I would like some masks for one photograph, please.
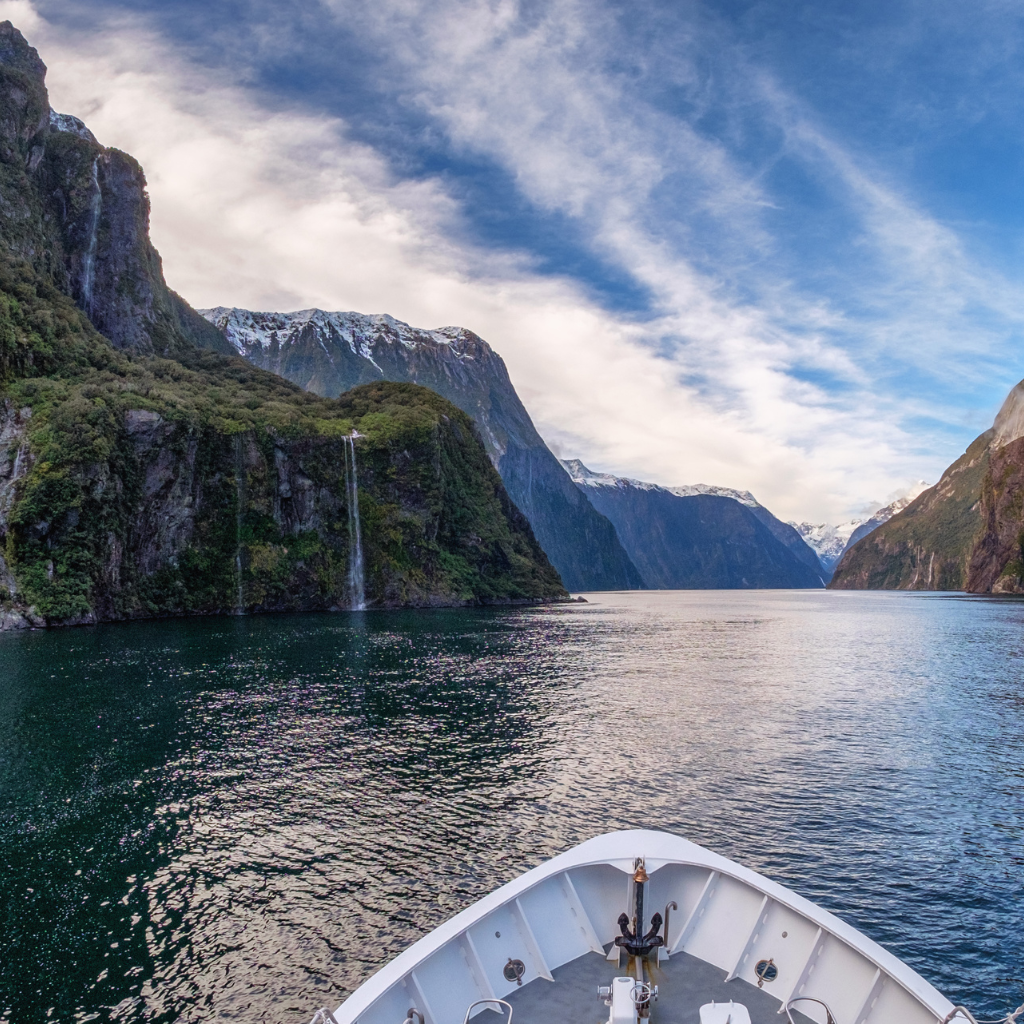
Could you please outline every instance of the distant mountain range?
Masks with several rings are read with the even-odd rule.
[[[436,391],[471,416],[488,453],[514,503],[526,515],[540,544],[570,590],[596,590],[680,587],[816,587],[828,582],[849,551],[903,512],[910,500],[901,498],[864,519],[839,524],[783,523],[746,491],[700,484],[670,488],[590,471],[576,459],[561,465],[544,443],[514,389],[502,359],[484,340],[465,328],[417,329],[390,316],[311,309],[292,313],[256,312],[237,308],[219,307],[199,311],[224,345],[262,369],[272,371],[316,394],[334,398],[358,385],[380,381],[417,383]],[[850,585],[845,572],[837,585]]]
[[[581,494],[540,436],[513,387],[503,361],[486,342],[472,332],[455,326],[422,331],[390,316],[313,309],[290,313],[267,313],[220,307],[199,312],[221,332],[232,349],[255,365],[278,374],[316,394],[333,398],[357,385],[381,380],[422,384],[443,396],[471,416],[512,500],[529,520],[537,539],[570,590],[642,589],[644,582],[622,546],[611,523]]]
[[[593,474],[577,461],[561,465],[539,436],[513,387],[503,361],[484,340],[462,327],[420,330],[389,316],[315,310],[286,313],[265,313],[219,307],[200,311],[235,351],[259,367],[273,371],[317,394],[334,397],[361,383],[379,380],[416,382],[433,389],[471,415],[510,496],[529,519],[538,540],[570,590],[593,590],[680,587],[821,587],[827,578],[816,556],[793,527],[778,520],[747,492],[701,485],[670,489]]]
[[[779,521],[748,492],[701,485],[668,488],[650,483],[593,472],[576,459],[563,463],[578,487],[615,526],[622,543],[650,589],[821,588],[825,583],[817,556],[791,525]]]
[[[878,509],[865,519],[854,519],[838,525],[802,523],[792,522],[788,525],[793,526],[804,540],[816,553],[827,579],[831,578],[836,567],[847,549],[882,525],[909,505],[912,500],[924,487],[923,482],[913,495],[900,498],[885,506]]]

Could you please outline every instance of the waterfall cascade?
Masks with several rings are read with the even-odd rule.
[[[245,499],[245,478],[243,452],[243,434],[238,434],[235,438],[236,513],[236,543],[235,566],[236,591],[235,614],[241,615],[245,613],[245,607],[242,572],[241,541]]]
[[[354,442],[360,435],[354,429],[352,434],[345,437],[345,462],[346,496],[348,512],[349,548],[350,555],[349,576],[349,586],[352,610],[365,610],[365,595],[364,565],[358,502],[358,484],[356,458]]]
[[[93,194],[90,206],[90,219],[89,240],[84,260],[81,285],[84,308],[91,317],[92,311],[95,270],[95,257],[97,246],[97,239],[102,203],[102,193],[98,178],[98,156],[92,163],[92,176]]]

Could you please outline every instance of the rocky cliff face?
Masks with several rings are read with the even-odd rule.
[[[948,468],[935,486],[924,491],[905,508],[845,551],[829,586],[836,589],[963,590],[966,586],[972,552],[982,529],[981,492],[989,467],[992,430],[975,440],[963,456]]]
[[[996,417],[993,428],[988,470],[983,481],[980,505],[981,528],[968,565],[966,589],[979,593],[1024,593],[1024,380],[1012,389]]]
[[[991,450],[989,468],[983,483],[980,505],[980,530],[967,567],[965,589],[977,593],[1024,594],[1024,438],[1019,437]]]
[[[642,586],[640,576],[622,547],[613,526],[580,493],[537,432],[510,381],[504,362],[483,340],[468,330],[452,327],[421,331],[389,316],[307,310],[296,313],[261,313],[220,307],[201,311],[239,354],[257,366],[272,371],[317,394],[333,397],[360,383],[383,380],[416,382],[441,394],[472,417],[511,498],[527,517],[537,538],[570,590],[636,589]]]
[[[669,488],[592,472],[577,459],[564,463],[573,479],[593,504],[613,522],[630,557],[638,567],[647,586],[654,589],[817,588],[824,586],[817,558],[792,527],[780,522],[747,493],[707,487]]]
[[[1024,380],[1011,389],[994,422],[943,475],[938,484],[921,495],[872,534],[850,547],[837,569],[831,586],[839,588],[966,590],[976,593],[1024,593]]]
[[[0,589],[0,627],[78,623],[171,614],[344,608],[557,600],[568,596],[522,515],[509,498],[468,416],[443,398],[413,385],[378,384],[356,389],[337,401],[319,398],[238,358],[202,349],[227,346],[221,334],[167,289],[146,231],[148,209],[141,172],[129,156],[100,148],[80,122],[49,112],[41,61],[7,22],[0,26]]]
[[[520,513],[509,500],[466,415],[427,390],[408,385],[375,385],[353,390],[337,403],[304,410],[317,418],[305,424],[256,420],[237,431],[221,429],[172,405],[126,409],[101,425],[102,450],[67,467],[57,487],[39,461],[58,455],[59,439],[32,437],[30,410],[7,401],[0,408],[0,517],[8,560],[0,563],[0,577],[7,590],[6,624],[72,623],[177,614],[387,607],[547,600],[567,596]],[[353,484],[357,485],[364,591],[354,591]],[[242,383],[242,403],[259,394],[261,383]],[[73,419],[76,411],[63,408],[61,420]]]
[[[45,86],[45,65],[10,22],[0,23],[0,240],[9,257],[24,261],[63,293],[71,296],[102,334],[118,347],[168,355],[197,345],[228,353],[230,349],[218,334],[164,283],[160,259],[148,237],[149,203],[142,170],[134,159],[118,150],[102,147],[79,119],[51,111]]]

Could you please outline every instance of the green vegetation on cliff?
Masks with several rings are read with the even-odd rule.
[[[0,626],[231,611],[340,608],[352,605],[348,450],[355,442],[368,604],[375,607],[547,600],[568,596],[523,517],[510,501],[467,415],[437,395],[415,385],[373,384],[328,401],[233,356],[221,335],[167,287],[148,235],[148,202],[141,168],[127,155],[101,147],[82,124],[50,116],[41,60],[8,21],[0,32]]]
[[[10,594],[8,602],[51,622],[190,612],[339,607],[350,602],[344,435],[356,430],[360,498],[369,603],[382,606],[541,600],[564,596],[560,581],[502,486],[467,416],[436,394],[414,385],[368,384],[331,401],[318,398],[243,361],[197,350],[177,361],[112,349],[71,302],[23,266],[0,269],[0,349],[4,379],[1,393],[9,447],[0,453],[0,480],[9,481],[9,502],[0,522]]]
[[[962,590],[966,588],[972,552],[982,530],[981,494],[989,463],[990,431],[977,438],[962,457],[947,469],[938,483],[918,496],[909,506],[855,544],[844,554],[829,585],[830,589]]]

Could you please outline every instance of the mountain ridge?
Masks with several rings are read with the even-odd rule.
[[[865,518],[850,520],[837,525],[790,522],[804,540],[817,553],[823,569],[830,578],[846,550],[908,506],[913,499],[926,488],[922,480],[913,494],[898,498],[888,504],[877,509]]]
[[[421,383],[447,398],[473,418],[490,456],[515,504],[526,515],[540,544],[571,591],[642,588],[642,578],[623,547],[612,524],[585,499],[541,438],[514,388],[503,360],[482,338],[466,328],[448,327],[431,330],[415,328],[389,315],[326,311],[314,308],[290,313],[256,312],[235,307],[216,307],[199,311],[219,330],[232,349],[254,365],[277,373],[311,392],[333,398],[357,384],[383,379]]]
[[[834,589],[962,590],[966,588],[971,554],[982,528],[981,494],[989,469],[993,431],[989,430],[976,438],[961,457],[948,467],[934,486],[925,490],[885,523],[846,549],[829,584]]]
[[[701,485],[673,488],[590,471],[578,458],[563,462],[574,481],[597,508],[613,522],[625,547],[643,576],[645,584],[652,589],[700,589],[774,587],[823,588],[820,563],[813,551],[803,542],[796,530],[778,520],[748,493]],[[731,496],[738,493],[747,497],[747,502]]]

